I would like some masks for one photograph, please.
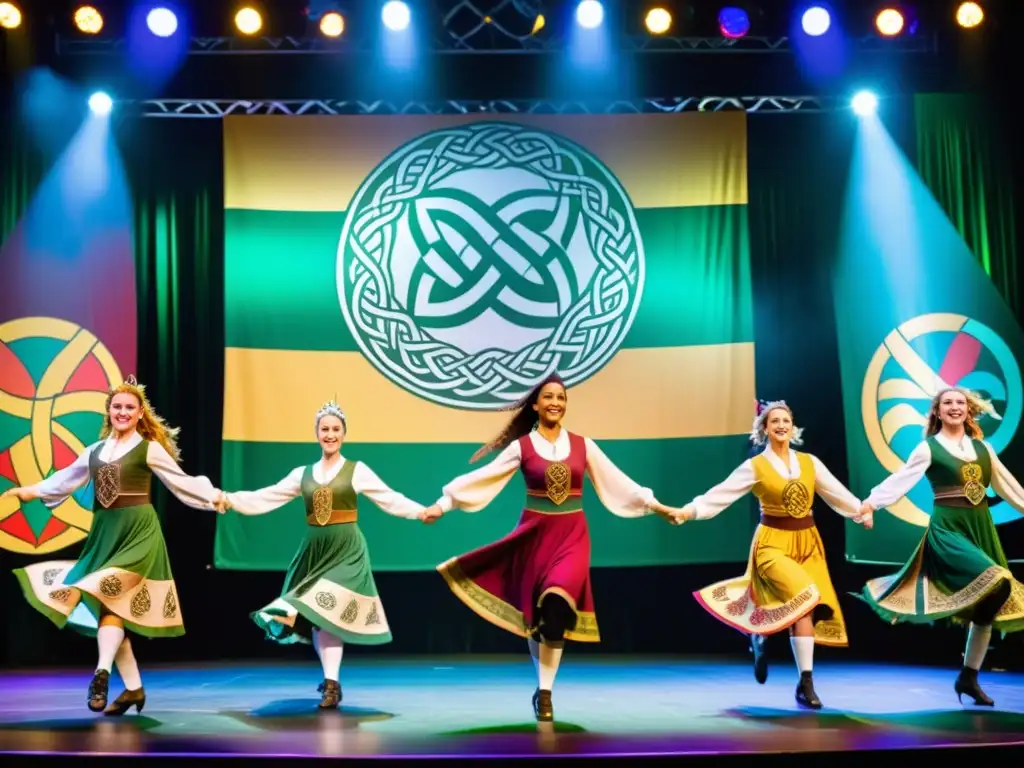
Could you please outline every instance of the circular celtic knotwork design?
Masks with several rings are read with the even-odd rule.
[[[29,486],[71,463],[98,435],[107,395],[112,386],[122,381],[120,370],[109,350],[90,332],[69,321],[47,317],[27,317],[0,323],[0,468],[0,491],[13,484]],[[12,497],[0,500],[0,548],[35,555],[58,551],[84,538],[91,525],[92,515],[88,486],[50,510],[40,500],[23,503]]]
[[[104,596],[112,598],[117,597],[121,592],[123,587],[119,578],[114,575],[108,575],[101,580],[99,586],[100,591]]]
[[[325,591],[321,591],[316,594],[315,599],[318,605],[325,610],[332,610],[337,606],[337,601],[334,595]]]
[[[804,484],[796,480],[790,480],[785,484],[781,496],[782,505],[787,514],[793,517],[801,517],[805,516],[809,513],[812,499],[808,489]]]
[[[67,588],[55,590],[49,593],[49,596],[52,600],[63,603],[69,599],[71,595],[71,590]]]
[[[386,158],[362,184],[349,206],[339,246],[337,272],[340,304],[350,331],[369,361],[390,380],[430,401],[468,409],[496,409],[516,401],[549,372],[558,371],[570,387],[596,373],[618,350],[636,316],[644,286],[644,248],[631,203],[618,180],[596,156],[560,135],[527,126],[487,121],[435,131],[415,138]]]

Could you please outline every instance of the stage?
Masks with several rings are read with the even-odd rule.
[[[865,751],[963,747],[1012,749],[1024,746],[1024,674],[983,672],[982,684],[997,703],[994,710],[959,705],[951,688],[956,670],[823,662],[816,670],[816,686],[826,708],[818,712],[800,710],[793,701],[794,665],[775,661],[767,685],[756,685],[748,663],[673,658],[641,659],[573,657],[570,650],[555,686],[556,724],[541,728],[533,721],[530,700],[536,681],[528,657],[368,658],[353,655],[342,667],[343,707],[339,712],[316,712],[319,665],[225,665],[143,669],[148,701],[143,713],[116,719],[93,715],[84,707],[89,671],[28,671],[3,674],[0,704],[0,754],[60,758],[69,756],[120,757],[314,758],[318,757],[459,759],[549,757],[649,759],[679,757],[792,758],[792,753],[827,753],[831,763],[843,757],[865,759]],[[121,689],[115,675],[111,682],[111,701]]]

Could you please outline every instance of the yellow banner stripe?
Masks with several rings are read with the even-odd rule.
[[[224,440],[263,442],[314,442],[314,414],[322,403],[336,395],[349,421],[349,439],[364,443],[484,443],[511,417],[509,412],[475,412],[442,407],[404,391],[377,372],[358,352],[295,351],[228,348],[226,352]],[[621,350],[597,375],[570,390],[566,424],[571,429],[595,439],[647,439],[735,435],[749,432],[755,395],[753,342],[719,345]]]
[[[746,115],[740,112],[655,115],[490,115],[308,116],[230,116],[223,121],[225,164],[225,208],[305,212],[346,211],[357,189],[381,161],[405,143],[429,131],[488,120],[520,124],[559,134],[593,152],[620,181],[636,208],[648,208],[747,204],[747,162]]]

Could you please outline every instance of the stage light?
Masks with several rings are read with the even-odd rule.
[[[322,16],[319,23],[319,27],[322,33],[328,37],[339,37],[344,31],[345,25],[343,16],[339,13],[335,11],[331,11]]]
[[[819,6],[812,6],[805,11],[802,16],[801,22],[804,33],[810,36],[820,36],[826,33],[830,27],[831,23],[831,19],[829,11],[823,7]]]
[[[963,2],[958,7],[956,13],[956,18],[957,22],[961,27],[969,29],[974,28],[980,25],[984,19],[984,14],[983,10],[979,4],[974,2]]]
[[[670,29],[672,22],[672,18],[671,14],[667,9],[660,7],[655,7],[647,12],[645,19],[645,25],[647,29],[651,34],[658,35],[666,33]]]
[[[234,19],[236,28],[243,34],[248,35],[255,35],[262,27],[262,18],[259,12],[253,8],[249,7],[244,7],[237,12]]]
[[[744,37],[750,30],[750,21],[748,13],[744,9],[737,7],[723,7],[718,15],[719,28],[722,35],[727,38],[736,39]]]
[[[851,104],[853,111],[860,116],[866,116],[872,114],[876,111],[878,104],[877,97],[869,91],[859,91],[853,98]]]
[[[94,114],[101,115],[109,114],[112,108],[113,104],[111,97],[107,94],[103,92],[96,92],[91,95],[88,102],[89,108]]]
[[[898,35],[902,32],[905,24],[904,15],[894,8],[886,8],[878,13],[875,20],[875,25],[879,33],[889,37]]]
[[[73,17],[76,27],[82,32],[86,34],[98,34],[102,29],[104,24],[103,17],[97,9],[91,6],[80,6],[75,12]]]
[[[396,0],[392,0],[384,5],[382,11],[382,21],[387,28],[392,31],[401,31],[406,29],[410,23],[411,17],[410,9],[406,3]]]
[[[12,3],[3,1],[0,5],[0,27],[7,29],[15,29],[20,26],[22,19],[22,15],[20,9]]]
[[[604,9],[602,4],[596,0],[583,0],[577,4],[575,15],[577,23],[581,26],[587,29],[594,29],[602,24],[604,17]]]
[[[165,7],[158,7],[149,11],[146,18],[147,26],[152,34],[159,37],[169,37],[177,31],[178,25],[178,20],[174,12]]]

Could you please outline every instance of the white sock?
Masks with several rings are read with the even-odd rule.
[[[97,670],[104,670],[109,673],[112,669],[114,658],[125,637],[123,626],[111,624],[105,624],[98,627],[97,638],[99,656],[97,664]]]
[[[539,663],[540,646],[538,642],[531,637],[528,640],[528,646],[532,661],[535,668],[535,672],[539,677],[540,661]]]
[[[133,649],[129,638],[125,637],[114,658],[116,668],[126,689],[133,691],[142,687],[141,677],[137,663],[133,653]]]
[[[980,670],[990,644],[992,629],[992,625],[979,625],[971,623],[969,629],[966,648],[964,656],[964,666],[976,671]]]
[[[790,641],[794,658],[800,672],[812,672],[813,666],[813,658],[815,641],[813,637],[791,636]]]
[[[338,682],[343,652],[343,644],[341,639],[325,631],[319,631],[316,636],[316,645],[321,662],[325,679]]]
[[[538,683],[541,690],[552,690],[564,648],[564,641],[553,642],[545,641],[539,645],[539,652],[537,661]]]
[[[320,660],[320,639],[319,641],[320,630],[314,628],[312,631],[313,646],[316,653]]]

